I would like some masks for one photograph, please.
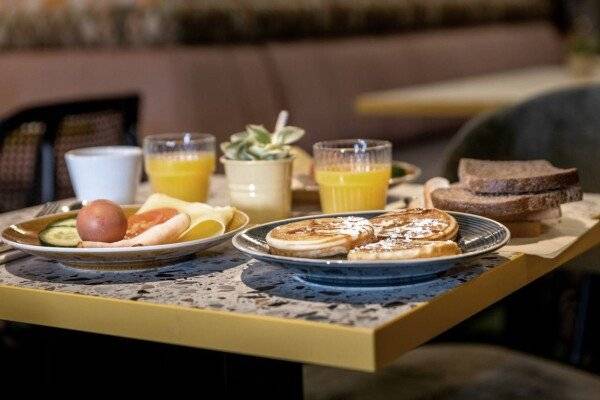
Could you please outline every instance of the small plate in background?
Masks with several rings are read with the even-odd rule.
[[[420,176],[422,172],[420,168],[412,164],[406,162],[400,161],[392,161],[392,176],[390,180],[390,186],[395,186],[404,183],[409,183],[414,181]],[[400,170],[404,171],[404,175],[394,176],[394,172]]]

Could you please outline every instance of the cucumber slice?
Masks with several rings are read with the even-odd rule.
[[[48,227],[55,227],[59,226],[70,227],[76,227],[76,218],[65,218],[67,219],[62,219],[48,225]]]
[[[67,226],[50,226],[39,233],[38,237],[41,243],[48,246],[57,247],[76,247],[81,241],[76,228]]]

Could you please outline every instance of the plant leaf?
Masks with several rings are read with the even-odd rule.
[[[296,141],[304,135],[304,130],[293,126],[285,126],[277,132],[272,135],[263,125],[247,125],[246,130],[231,135],[231,142],[226,142],[221,144],[221,149],[229,159],[246,160],[271,160],[289,157],[290,147],[288,144]]]
[[[253,160],[257,158],[251,154],[248,150],[248,145],[249,144],[245,143],[241,146],[240,146],[237,152],[236,159],[241,160]]]
[[[245,140],[250,136],[250,133],[247,131],[243,131],[235,133],[232,135],[230,137],[231,142],[237,142]]]
[[[227,158],[232,159],[236,159],[240,149],[243,144],[243,142],[239,142],[233,143],[226,142],[221,144],[221,148]]]
[[[295,142],[299,140],[306,132],[302,129],[297,127],[291,126],[285,126],[277,132],[273,134],[273,143],[280,144],[290,144]]]
[[[224,154],[225,153],[226,153],[228,149],[231,144],[230,142],[223,142],[220,144],[220,148]]]
[[[255,156],[259,159],[263,159],[269,151],[267,148],[258,144],[254,144],[248,147],[248,152]]]
[[[225,153],[226,158],[234,160],[237,159],[237,151],[235,150],[230,150],[226,152]]]
[[[271,143],[271,135],[265,127],[261,125],[248,125],[246,128],[247,132],[249,132],[258,143],[266,144]]]

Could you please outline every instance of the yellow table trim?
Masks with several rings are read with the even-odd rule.
[[[456,101],[430,100],[424,101],[408,99],[401,102],[394,102],[378,97],[367,95],[357,97],[355,105],[355,110],[358,114],[376,116],[396,116],[421,118],[425,117],[430,118],[469,118],[487,111],[491,111],[508,106],[513,103],[498,100],[497,101],[491,100],[486,102],[478,101]]]
[[[457,78],[382,91],[364,93],[358,96],[355,103],[355,108],[358,113],[365,115],[416,117],[471,117],[482,112],[512,105],[552,91],[599,83],[600,79],[600,67],[595,67],[590,76],[582,77],[575,76],[563,65],[544,65]]]
[[[176,306],[67,293],[0,285],[0,318],[8,320],[158,342],[310,363],[330,365],[342,365],[348,368],[363,370],[374,370],[372,330],[303,320],[279,318],[225,311],[180,307]]]
[[[504,264],[500,265],[417,308],[399,318],[390,321],[377,329],[375,336],[376,356],[376,368],[380,368],[390,363],[400,355],[420,345],[485,308],[560,266],[575,257],[600,244],[600,223],[597,223],[577,241],[556,258],[550,259],[532,255],[518,254]]]

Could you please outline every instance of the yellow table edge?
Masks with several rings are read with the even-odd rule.
[[[523,254],[516,254],[508,261],[426,303],[399,318],[393,319],[375,330],[375,368],[378,369],[390,363],[400,355],[422,344],[455,325],[551,271],[559,267],[571,259],[598,245],[600,241],[600,222],[596,224],[555,259]]]
[[[295,361],[343,367],[353,369],[370,371],[374,369],[372,336],[374,332],[370,329],[345,326],[302,320],[178,306],[99,297],[86,295],[18,287],[0,284],[0,319],[8,320],[158,342]]]
[[[474,279],[374,329],[348,326],[319,322],[216,310],[185,307],[26,288],[0,284],[0,319],[44,325],[49,326],[194,347],[365,371],[374,371],[385,366],[405,352],[414,348],[530,282],[598,244],[600,224],[597,224],[556,259],[548,259],[520,254]]]
[[[481,101],[433,100],[421,101],[408,98],[404,100],[393,100],[374,95],[360,95],[355,102],[355,111],[360,115],[411,117],[426,117],[441,118],[445,117],[458,118],[465,118],[472,117],[483,112],[490,111],[508,106],[513,103],[505,102],[498,100]]]

